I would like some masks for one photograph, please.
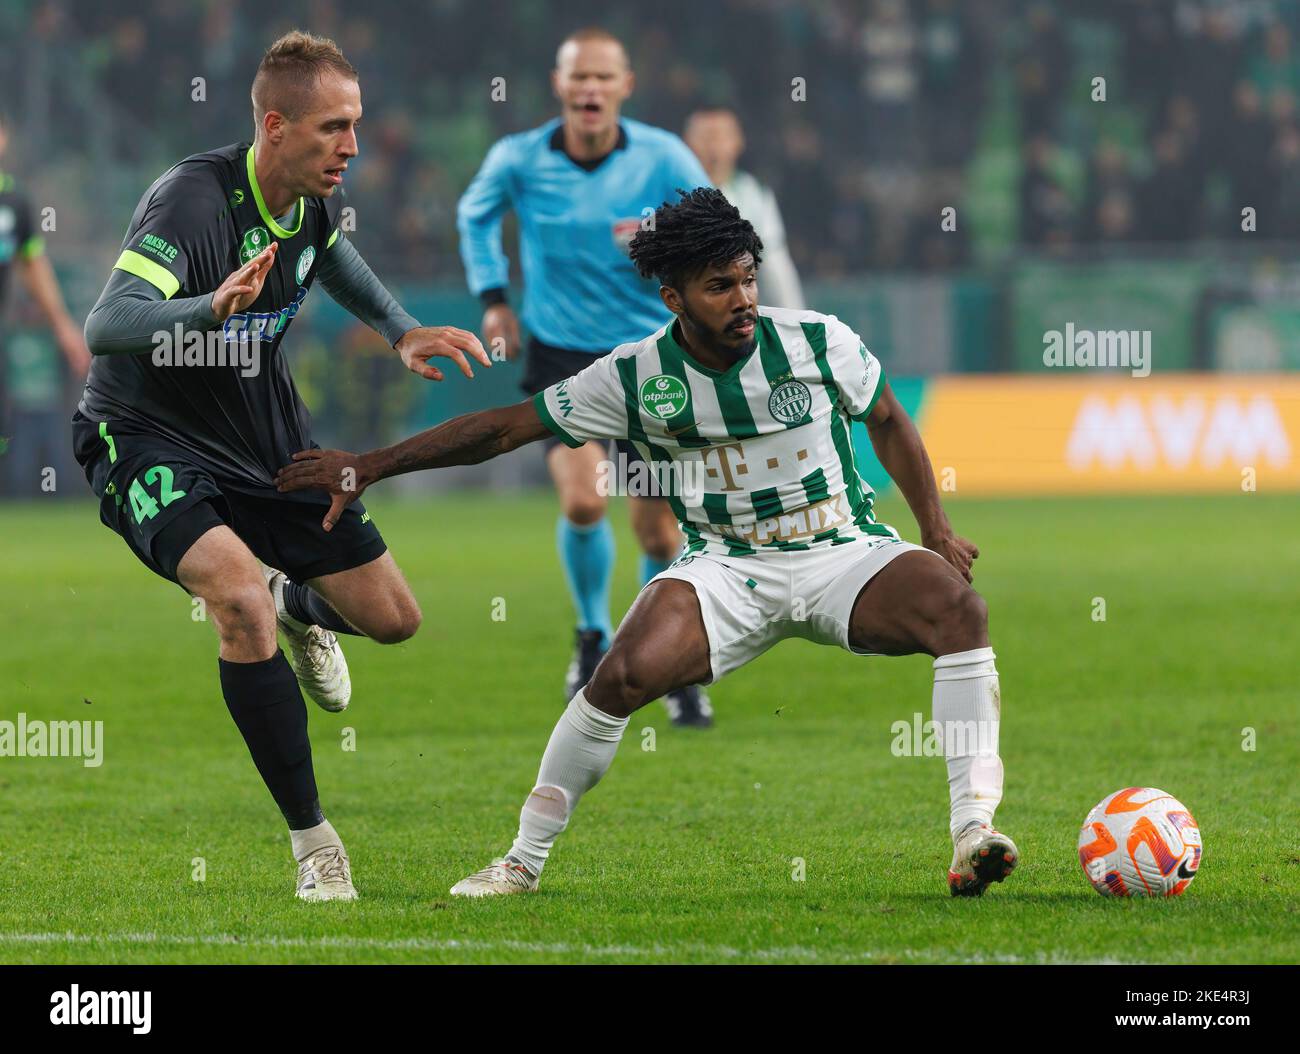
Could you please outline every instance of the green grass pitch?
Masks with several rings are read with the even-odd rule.
[[[547,493],[402,501],[378,490],[368,502],[425,610],[421,633],[401,647],[346,640],[355,693],[347,714],[310,713],[322,803],[348,845],[361,898],[355,905],[297,903],[287,836],[219,696],[213,629],[192,619],[189,597],[143,570],[87,503],[6,507],[0,635],[4,717],[103,720],[104,765],[88,769],[75,759],[0,758],[0,962],[1293,962],[1300,958],[1300,721],[1295,673],[1300,498],[1247,494],[1209,498],[957,502],[950,507],[958,530],[982,546],[976,583],[988,600],[1002,686],[1006,795],[997,819],[1024,854],[1017,874],[979,901],[948,897],[945,766],[940,758],[895,758],[890,723],[930,712],[929,659],[863,659],[801,641],[785,643],[712,689],[719,727],[706,733],[671,730],[658,702],[634,716],[610,775],[585,799],[553,855],[538,895],[493,902],[452,901],[449,885],[506,848],[561,702],[571,631],[569,604],[554,550],[554,499]],[[1074,842],[1085,813],[1107,793],[1133,784],[1160,787],[1185,801],[1199,821],[1207,847],[1201,872],[1185,896],[1160,902],[1103,900],[1078,868]],[[637,568],[624,506],[617,505],[616,613],[632,601]],[[883,502],[882,517],[915,539],[915,528],[897,498]],[[1106,621],[1093,620],[1095,597],[1105,598]]]

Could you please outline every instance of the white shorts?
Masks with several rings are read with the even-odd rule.
[[[706,554],[684,557],[651,580],[676,579],[688,582],[695,588],[709,642],[711,683],[756,658],[783,638],[799,637],[823,644],[835,644],[856,654],[872,654],[852,647],[848,638],[850,616],[857,597],[867,582],[892,560],[908,551],[932,551],[892,537],[863,538],[850,544],[802,551],[780,551],[735,557]]]

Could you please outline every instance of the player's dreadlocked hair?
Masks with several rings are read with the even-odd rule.
[[[641,276],[657,278],[661,284],[680,290],[684,282],[712,265],[726,265],[747,252],[752,254],[756,266],[761,262],[762,242],[751,225],[718,189],[699,187],[689,192],[679,189],[680,201],[661,205],[654,213],[652,228],[638,230],[629,245],[629,254]]]

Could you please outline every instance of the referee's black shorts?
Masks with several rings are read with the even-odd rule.
[[[596,353],[559,348],[543,343],[534,337],[529,340],[525,355],[525,371],[521,387],[525,396],[530,396],[580,372],[601,356]],[[643,460],[634,446],[626,440],[618,439],[615,443],[617,450],[626,456],[628,464]],[[557,436],[549,435],[543,442],[546,453],[563,444]]]

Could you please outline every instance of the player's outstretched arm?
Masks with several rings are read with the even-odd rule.
[[[427,379],[438,381],[443,379],[442,371],[429,364],[428,359],[438,356],[452,359],[467,377],[474,377],[466,355],[488,368],[492,363],[474,334],[454,327],[424,327],[403,309],[348,240],[340,236],[325,252],[320,271],[321,282],[331,298],[379,334],[398,351],[407,368]]]
[[[318,489],[331,493],[332,504],[323,522],[324,530],[331,530],[347,505],[358,498],[370,484],[391,476],[426,469],[479,463],[550,435],[531,399],[514,405],[462,415],[394,445],[361,455],[335,450],[306,450],[293,454],[293,463],[282,468],[274,480],[279,491]]]
[[[968,581],[972,580],[972,561],[979,556],[979,549],[971,542],[955,534],[941,503],[930,460],[918,431],[887,383],[866,421],[873,448],[885,469],[907,501],[921,531],[923,544],[949,561]]]

